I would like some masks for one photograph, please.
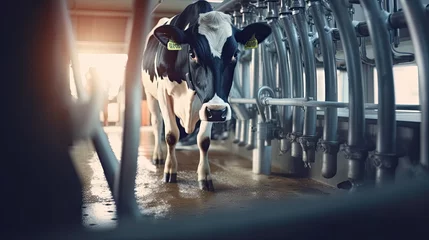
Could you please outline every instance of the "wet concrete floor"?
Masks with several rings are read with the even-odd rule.
[[[296,198],[325,196],[335,193],[335,189],[308,179],[290,179],[275,173],[271,176],[256,175],[252,173],[251,161],[225,151],[222,146],[226,142],[218,141],[213,141],[209,151],[209,157],[215,192],[202,192],[198,187],[197,176],[196,172],[199,160],[199,152],[197,146],[177,150],[178,168],[178,184],[164,184],[163,179],[163,167],[158,168],[151,164],[153,145],[153,135],[150,127],[141,128],[141,141],[139,149],[138,168],[136,182],[136,197],[142,213],[145,217],[158,220],[170,219],[183,215],[200,216],[207,211],[228,207],[235,208],[249,208],[253,200],[275,200]],[[80,142],[75,145],[71,152],[82,181],[84,201],[83,212],[83,224],[91,228],[108,227],[116,226],[115,206],[97,155],[92,146],[91,142]],[[120,158],[121,153],[122,133],[119,127],[109,127],[105,129],[115,155]]]

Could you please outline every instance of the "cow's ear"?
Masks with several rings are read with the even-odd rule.
[[[171,48],[173,48],[169,50],[179,50],[181,44],[186,44],[186,36],[183,30],[171,25],[164,25],[155,29],[154,34],[154,35],[158,40],[158,41],[166,47]]]
[[[256,48],[258,44],[259,44],[265,40],[271,33],[272,32],[271,28],[268,24],[264,23],[252,23],[254,24],[250,24],[243,29],[242,30],[238,30],[235,34],[235,38],[237,42],[242,44],[248,47],[249,48]]]

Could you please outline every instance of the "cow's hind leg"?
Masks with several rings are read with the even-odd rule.
[[[164,155],[162,149],[162,142],[161,138],[163,122],[159,105],[158,101],[152,96],[150,94],[146,93],[148,104],[149,111],[151,112],[151,123],[153,128],[154,140],[154,148],[152,158],[152,163],[155,165],[160,165],[164,164]]]
[[[197,172],[198,174],[198,178],[199,186],[201,190],[210,191],[214,191],[213,181],[212,180],[208,158],[208,151],[210,146],[211,136],[211,131],[213,123],[205,121],[201,121],[200,130],[197,136],[197,140],[200,153],[200,158]]]

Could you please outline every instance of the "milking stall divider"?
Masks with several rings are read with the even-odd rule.
[[[144,40],[149,30],[151,13],[158,1],[134,0],[133,23],[125,80],[126,103],[121,160],[116,159],[103,128],[93,119],[87,130],[97,152],[116,205],[119,225],[116,229],[93,232],[80,229],[61,229],[54,233],[38,232],[38,227],[28,228],[35,232],[26,236],[62,239],[162,239],[239,238],[298,237],[307,239],[321,236],[357,238],[376,237],[396,237],[402,232],[409,236],[422,233],[427,234],[428,207],[429,191],[427,179],[429,164],[428,102],[429,64],[429,5],[425,6],[419,1],[399,0],[404,11],[397,11],[398,1],[387,1],[390,5],[374,0],[307,0],[225,1],[216,10],[230,12],[237,27],[241,28],[253,22],[265,22],[272,27],[272,35],[256,49],[243,49],[234,80],[235,88],[243,91],[232,92],[229,100],[237,119],[234,142],[253,151],[253,173],[270,175],[271,164],[272,140],[279,140],[279,151],[301,159],[308,168],[315,162],[315,152],[319,149],[323,151],[322,176],[331,179],[337,172],[337,153],[342,150],[348,160],[348,180],[352,194],[330,197],[326,199],[291,201],[272,204],[256,203],[250,212],[221,212],[209,214],[200,219],[183,219],[179,222],[174,220],[155,225],[142,218],[134,194],[140,132],[141,68]],[[2,69],[10,79],[16,79],[8,96],[10,100],[17,99],[17,106],[31,94],[26,89],[50,93],[44,98],[30,103],[32,115],[45,114],[51,123],[57,115],[66,120],[48,134],[50,126],[41,124],[40,131],[17,131],[23,136],[40,139],[59,137],[73,139],[77,126],[66,117],[71,115],[69,95],[61,96],[53,92],[59,89],[64,93],[68,87],[65,63],[71,62],[79,100],[75,104],[84,103],[88,97],[84,92],[71,22],[66,1],[48,0],[35,3],[22,2],[29,8],[24,8],[18,2],[11,4],[9,12],[4,15],[9,22],[8,30],[15,29],[14,39],[6,41],[9,53],[17,51],[17,56],[32,58],[39,53],[31,48],[47,50],[39,61],[23,61],[21,65]],[[391,184],[395,178],[395,170],[398,160],[396,149],[396,110],[419,110],[421,114],[420,159],[418,166],[419,177],[404,183]],[[392,65],[400,63],[415,61],[419,70],[419,105],[396,105]],[[368,36],[373,46],[374,59],[365,59],[377,67],[378,79],[378,104],[364,103],[364,89],[361,40]],[[395,56],[390,49],[390,34],[401,28],[408,28],[414,49],[414,56]],[[377,139],[374,153],[365,138],[365,109],[376,109],[378,116]],[[336,70],[346,66],[349,83],[349,102],[338,102]],[[342,145],[337,137],[338,108],[349,108],[349,125],[347,142]],[[323,66],[325,74],[325,101],[317,101],[316,66]],[[365,162],[369,156],[376,168],[375,188],[367,187],[364,180]],[[361,4],[367,22],[353,22],[353,4]],[[324,109],[323,135],[320,139],[316,132],[317,108]],[[12,105],[6,111],[17,118],[8,118],[12,127],[22,123]],[[34,141],[28,154],[47,149],[43,141]],[[40,170],[39,175],[71,167],[59,164]],[[344,60],[336,60],[335,49],[340,42],[344,53]],[[5,171],[12,177],[18,166],[8,162]],[[49,193],[58,200],[65,194],[58,189]],[[15,40],[33,35],[34,40],[29,44]],[[19,208],[19,202],[14,203],[3,200],[10,209]],[[60,156],[46,151],[43,161]],[[315,50],[320,50],[323,62],[315,57]],[[65,209],[58,218],[70,219]],[[92,96],[88,103],[96,105],[96,96]],[[25,164],[33,159],[19,160]],[[11,64],[20,64],[12,58]],[[35,88],[34,81],[42,86]],[[29,219],[34,212],[28,211]],[[5,134],[13,131],[4,129]],[[25,146],[19,150],[25,152]]]

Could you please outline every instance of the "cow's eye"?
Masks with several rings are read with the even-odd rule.
[[[231,59],[231,63],[233,63],[237,61],[237,57],[239,52],[238,49],[234,54]]]
[[[192,50],[190,50],[189,55],[190,56],[192,60],[196,61],[197,59],[194,51]]]

